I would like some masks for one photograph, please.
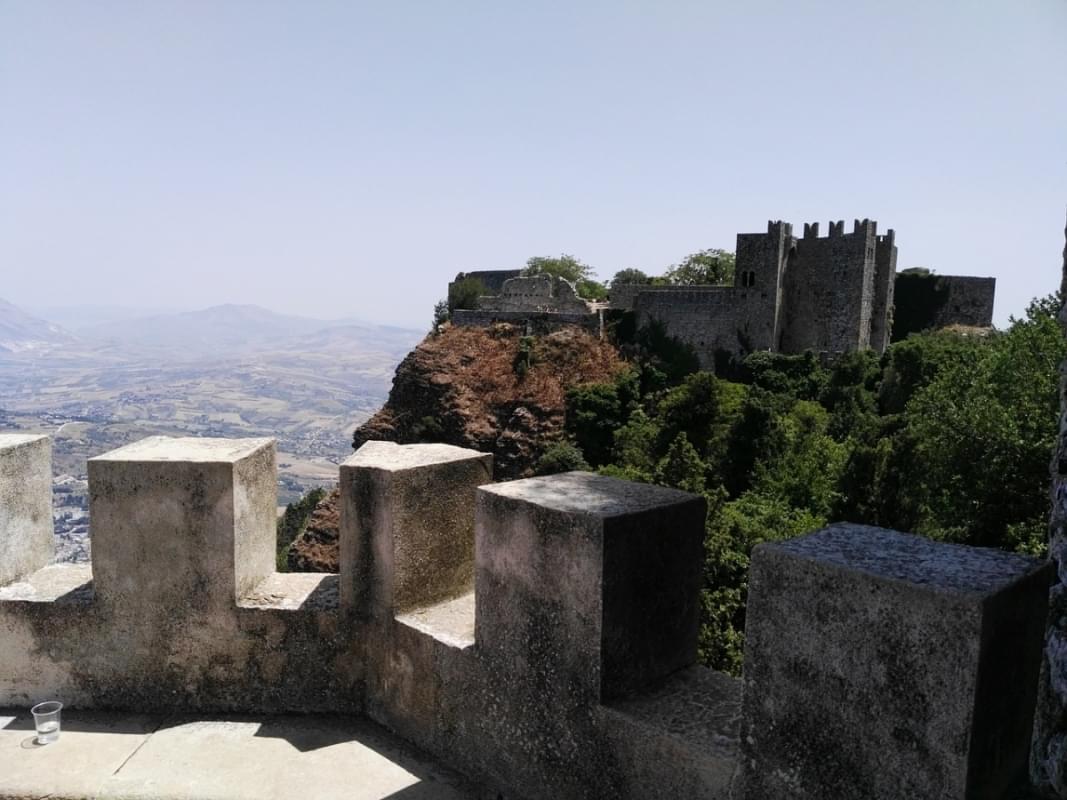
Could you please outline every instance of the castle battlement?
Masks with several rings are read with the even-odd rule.
[[[148,439],[89,460],[92,565],[51,564],[50,441],[44,436],[0,436],[0,705],[19,706],[54,697],[75,708],[172,709],[202,712],[326,712],[369,716],[477,780],[522,798],[726,798],[847,797],[861,781],[865,798],[968,796],[980,786],[991,797],[1024,766],[1029,739],[1051,568],[1035,558],[932,542],[886,530],[841,524],[790,542],[759,546],[752,556],[744,682],[695,666],[704,552],[705,500],[689,493],[580,472],[492,484],[492,456],[451,446],[369,442],[341,465],[340,574],[275,573],[276,455],[272,439]]]

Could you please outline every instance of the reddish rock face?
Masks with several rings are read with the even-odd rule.
[[[499,481],[528,477],[546,447],[563,435],[564,405],[567,389],[579,384],[611,380],[625,366],[615,347],[580,327],[566,328],[541,336],[524,336],[521,329],[511,324],[499,324],[484,328],[453,327],[426,338],[399,365],[387,404],[370,420],[355,431],[353,446],[357,449],[366,441],[379,440],[401,443],[441,442],[494,454],[494,474]]]
[[[338,572],[339,501],[340,493],[338,489],[334,489],[321,500],[312,513],[305,531],[294,540],[290,546],[287,557],[289,570],[293,572]]]

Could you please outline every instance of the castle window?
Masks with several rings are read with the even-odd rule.
[[[755,271],[742,271],[741,276],[741,286],[744,288],[749,288],[755,285]]]

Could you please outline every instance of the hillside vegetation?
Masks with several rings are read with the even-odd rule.
[[[1041,554],[1045,548],[1048,510],[1048,466],[1058,422],[1058,366],[1067,352],[1056,318],[1061,299],[1053,296],[1032,302],[1023,319],[1013,320],[1008,330],[978,336],[946,331],[917,334],[894,345],[881,357],[869,351],[842,355],[826,367],[812,354],[793,356],[756,353],[714,375],[689,369],[693,362],[685,348],[663,337],[650,348],[648,332],[634,338],[624,315],[616,329],[621,348],[631,351],[630,367],[611,381],[576,387],[567,394],[565,429],[587,462],[603,473],[700,492],[708,499],[701,655],[707,664],[737,674],[741,665],[749,556],[756,543],[799,535],[832,521],[847,520],[920,533],[938,540]]]

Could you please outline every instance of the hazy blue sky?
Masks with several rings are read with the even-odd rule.
[[[258,303],[280,311],[428,325],[433,304],[457,270],[521,266],[530,255],[572,252],[606,277],[626,266],[656,271],[703,247],[733,248],[735,232],[764,230],[768,218],[804,221],[869,217],[897,230],[901,268],[923,264],[947,274],[996,275],[998,323],[1057,286],[1067,194],[1067,7],[1065,0],[919,0],[820,2],[467,2],[68,2],[0,0],[0,297],[31,307],[89,303],[193,307],[225,302]]]

